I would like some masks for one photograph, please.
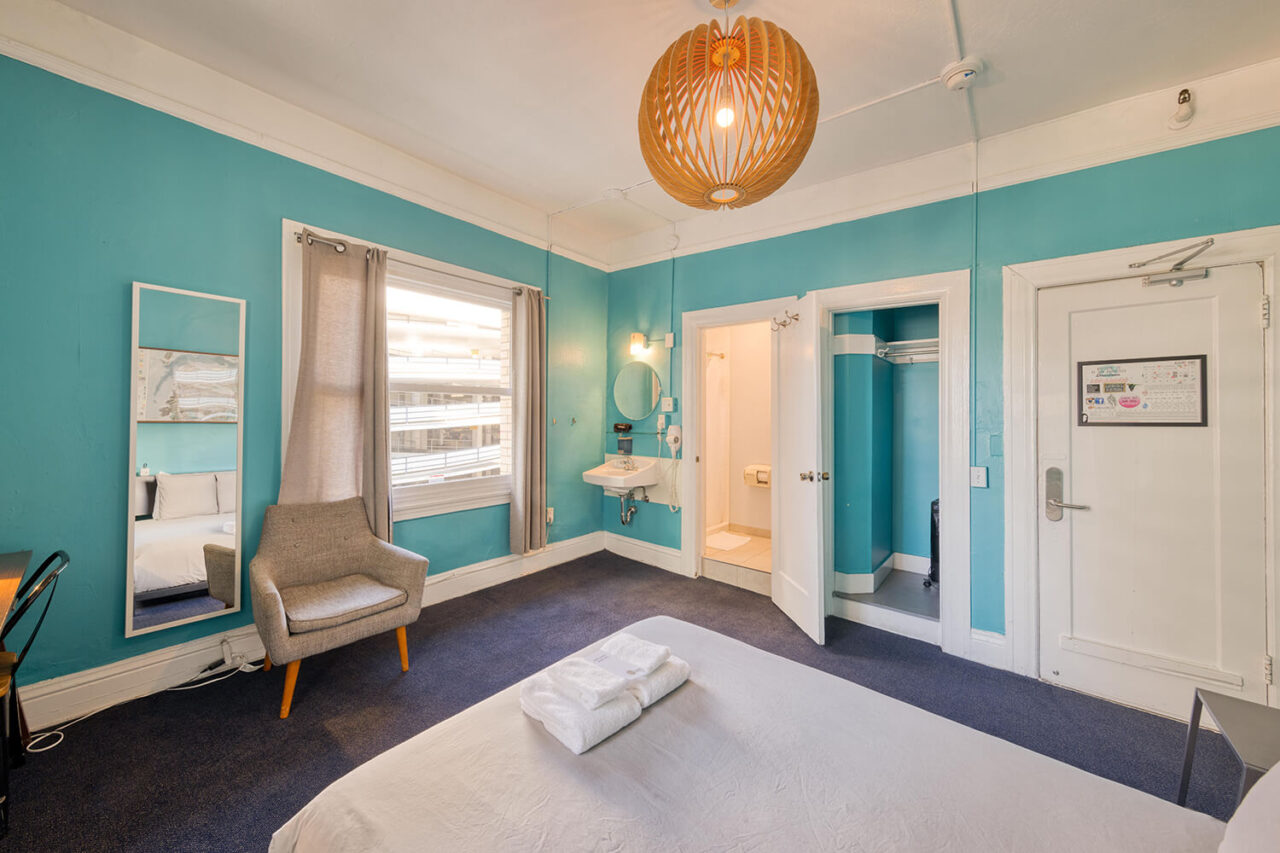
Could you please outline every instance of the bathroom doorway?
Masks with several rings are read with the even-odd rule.
[[[705,328],[701,335],[700,405],[703,543],[700,569],[703,576],[766,595],[770,594],[772,561],[772,343],[768,320]]]

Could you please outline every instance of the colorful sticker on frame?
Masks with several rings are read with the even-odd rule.
[[[1207,426],[1207,356],[1201,355],[1077,362],[1077,425],[1082,426]]]

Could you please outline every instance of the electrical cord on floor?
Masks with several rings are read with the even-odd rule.
[[[64,723],[52,729],[32,734],[25,750],[29,753],[42,753],[53,749],[62,743],[65,738],[65,730],[71,726],[122,703],[117,703],[91,712]],[[191,690],[224,680],[239,672],[252,672],[260,670],[262,666],[243,662],[225,672],[219,672],[218,666],[227,666],[223,663],[214,665],[185,682],[170,688],[166,688],[166,692],[171,691]],[[57,736],[50,744],[44,742]],[[209,677],[216,674],[217,677]]]

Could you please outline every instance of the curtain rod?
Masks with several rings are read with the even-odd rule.
[[[347,248],[346,242],[329,240],[315,235],[309,235],[307,239],[309,243],[320,243],[331,246],[339,253],[344,253]],[[519,286],[511,288],[501,285],[473,280],[478,284],[509,290],[516,294],[523,293],[523,287]],[[294,232],[295,239],[299,243],[303,242],[303,232]],[[409,262],[392,258],[388,258],[410,266],[419,266]],[[551,302],[551,297],[544,294],[542,299],[546,302]],[[540,288],[530,288],[540,291]]]

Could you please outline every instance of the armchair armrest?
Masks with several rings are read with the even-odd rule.
[[[425,579],[430,561],[425,557],[371,536],[368,545],[361,551],[362,569],[368,574],[383,583],[406,591],[409,597],[408,602],[415,610],[420,609]]]
[[[282,650],[288,637],[287,620],[282,600],[275,582],[272,562],[264,556],[258,555],[250,562],[250,589],[254,621],[264,645],[272,660],[281,663],[288,662]]]

